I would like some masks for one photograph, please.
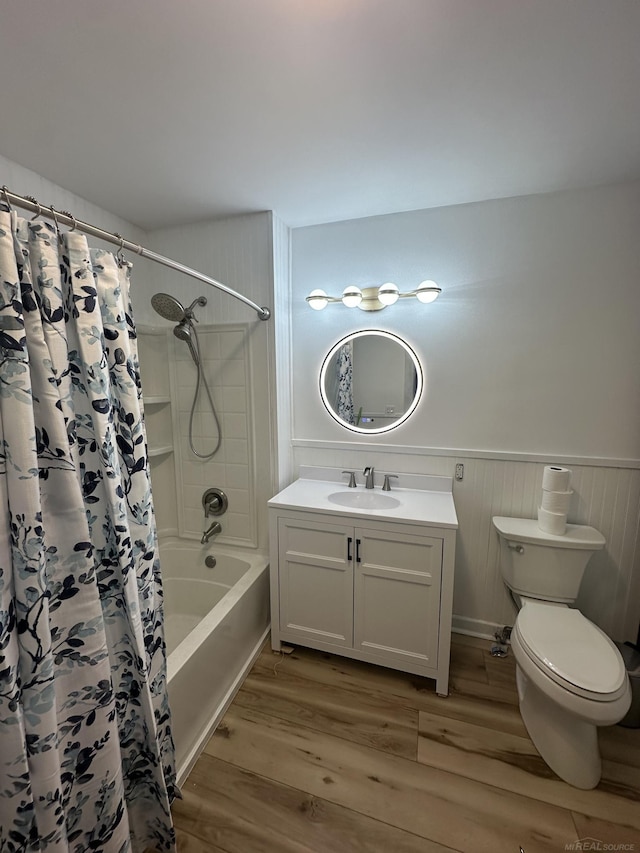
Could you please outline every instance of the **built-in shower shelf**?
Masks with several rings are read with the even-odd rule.
[[[154,447],[149,447],[148,454],[149,458],[168,454],[174,451],[173,445],[166,445],[162,446]]]
[[[143,397],[143,401],[145,405],[163,405],[171,403],[171,398],[168,396],[149,396],[147,397]]]

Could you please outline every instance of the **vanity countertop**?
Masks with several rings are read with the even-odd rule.
[[[417,524],[430,527],[458,529],[458,522],[452,492],[452,479],[447,477],[437,477],[410,475],[401,475],[403,481],[417,483],[419,488],[394,487],[388,492],[383,492],[378,484],[373,490],[367,490],[360,484],[354,489],[349,489],[337,469],[314,469],[324,473],[314,476],[313,469],[300,470],[303,475],[268,501],[269,507],[291,510],[303,510],[329,514],[333,516],[351,516],[375,520]],[[384,502],[392,505],[380,507],[365,505],[377,501]],[[346,506],[341,501],[349,501]],[[364,505],[357,505],[361,501]]]

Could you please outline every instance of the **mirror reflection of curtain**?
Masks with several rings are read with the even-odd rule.
[[[336,373],[337,371],[337,411],[339,418],[348,424],[354,425],[353,376],[353,342],[351,341],[342,345],[337,354]]]

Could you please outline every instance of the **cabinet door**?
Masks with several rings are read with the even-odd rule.
[[[279,555],[280,629],[283,634],[297,633],[300,637],[349,648],[353,646],[353,564],[352,559],[354,528],[333,524],[280,518],[278,530]]]
[[[442,539],[376,531],[356,528],[354,648],[389,659],[436,667],[437,663],[442,559]]]

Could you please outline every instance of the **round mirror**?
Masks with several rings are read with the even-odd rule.
[[[415,353],[401,338],[384,331],[367,330],[351,334],[338,341],[325,358],[320,372],[320,393],[327,410],[337,422],[353,431],[361,433],[382,433],[394,428],[405,421],[415,409],[422,393],[423,381],[421,366]]]

